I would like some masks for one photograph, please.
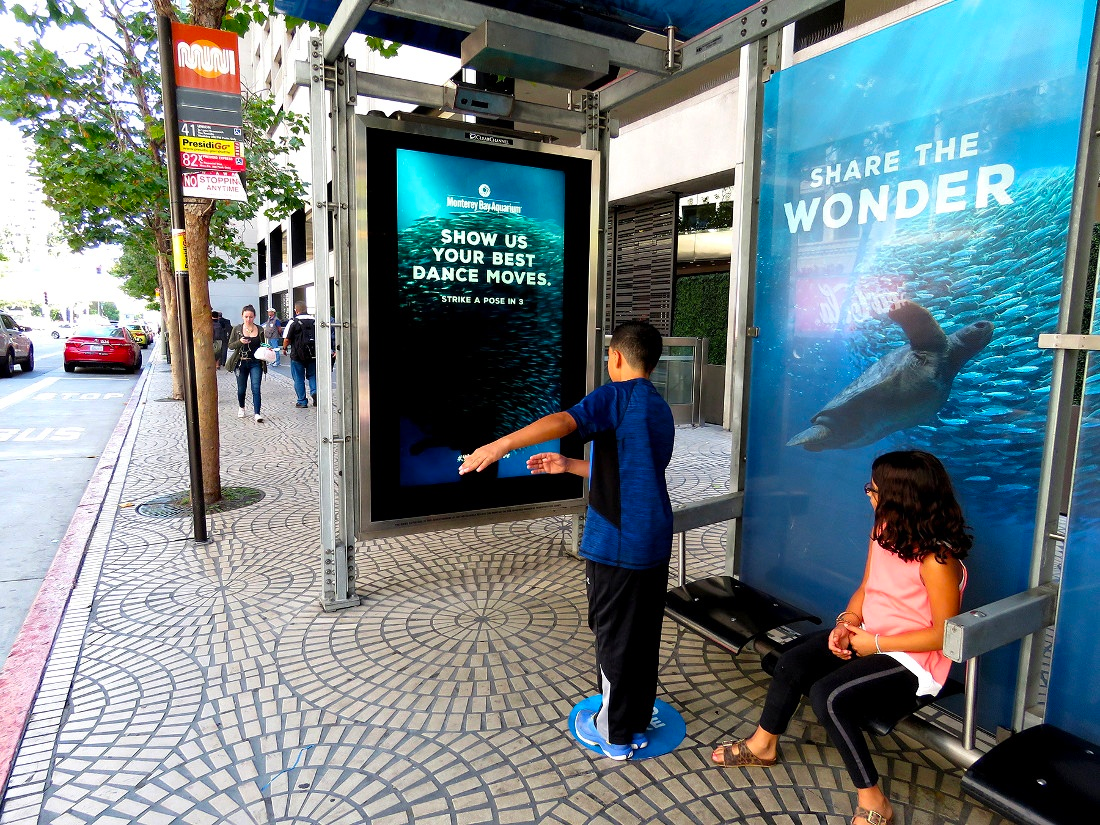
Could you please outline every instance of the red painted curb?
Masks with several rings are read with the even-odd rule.
[[[147,367],[132,393],[116,427],[106,445],[51,565],[22,625],[0,674],[0,801],[4,797],[14,761],[31,713],[61,621],[83,562],[86,549],[97,521],[126,436],[143,393],[149,372]]]

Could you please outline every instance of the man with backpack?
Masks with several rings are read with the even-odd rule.
[[[316,319],[306,313],[306,304],[302,301],[294,301],[294,316],[284,327],[282,349],[285,354],[290,349],[290,360],[291,374],[296,395],[296,407],[304,408],[309,406],[305,394],[305,382],[308,377],[310,394],[315,407],[317,403],[316,384]]]
[[[224,367],[227,359],[230,334],[233,324],[218,311],[211,311],[213,334],[213,340],[215,359],[217,367]]]

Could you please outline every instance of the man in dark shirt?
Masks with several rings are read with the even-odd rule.
[[[229,335],[233,325],[217,311],[212,311],[211,316],[212,320],[214,348],[217,366],[220,368],[225,366],[228,352]]]

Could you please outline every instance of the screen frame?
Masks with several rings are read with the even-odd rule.
[[[585,335],[583,346],[569,345],[574,391],[562,400],[565,409],[595,387],[596,336],[595,332],[600,236],[597,230],[602,196],[600,152],[562,147],[497,132],[479,131],[476,123],[447,128],[421,122],[393,120],[378,115],[357,115],[354,129],[355,175],[354,238],[353,254],[359,457],[356,535],[358,540],[525,519],[582,513],[587,503],[587,480],[571,476],[512,477],[496,488],[487,481],[487,497],[493,506],[469,506],[464,500],[471,496],[448,494],[462,485],[445,485],[442,512],[424,512],[425,506],[401,504],[404,509],[396,514],[391,500],[374,501],[372,470],[386,473],[387,479],[395,468],[378,467],[379,462],[392,464],[384,433],[371,430],[386,414],[372,416],[372,387],[385,379],[381,363],[372,376],[369,351],[382,352],[396,345],[377,316],[372,328],[371,269],[386,272],[383,263],[396,259],[396,208],[369,208],[388,195],[391,204],[396,204],[396,158],[398,149],[408,149],[523,166],[547,167],[565,172],[567,198],[565,204],[565,256],[585,260],[588,278],[568,277],[571,301],[563,295],[563,338],[567,332],[576,338],[582,324]],[[578,186],[583,191],[587,177],[587,221],[575,216]],[[584,447],[574,438],[563,440],[561,451],[577,458],[585,454]],[[583,309],[577,290],[584,287]],[[406,376],[407,380],[423,380],[424,376]],[[501,505],[494,493],[509,500]],[[374,393],[381,394],[385,388],[374,386]],[[583,369],[583,388],[578,378]]]

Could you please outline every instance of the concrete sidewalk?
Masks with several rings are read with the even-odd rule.
[[[235,379],[220,372],[223,485],[262,489],[261,502],[210,516],[210,542],[191,542],[190,515],[154,515],[140,505],[188,486],[183,404],[160,401],[169,393],[168,367],[157,361],[148,370],[63,618],[0,809],[0,823],[269,823],[465,825],[469,823],[843,823],[850,819],[854,802],[839,758],[805,706],[782,745],[786,764],[769,771],[725,771],[709,766],[710,746],[726,735],[751,732],[768,682],[752,654],[737,659],[666,620],[659,696],[684,715],[688,737],[672,754],[620,764],[601,758],[572,741],[566,721],[573,705],[595,691],[581,562],[566,552],[568,519],[545,519],[379,540],[357,547],[359,607],[328,615],[320,609],[315,409],[295,409],[290,382],[280,370],[263,381],[265,424],[236,418]],[[899,823],[993,823],[1003,821],[961,798],[957,770],[912,742],[893,735],[874,744]],[[674,502],[684,502],[726,491],[730,434],[706,427],[679,428],[671,477]],[[690,535],[690,577],[721,573],[725,529],[719,525]]]

